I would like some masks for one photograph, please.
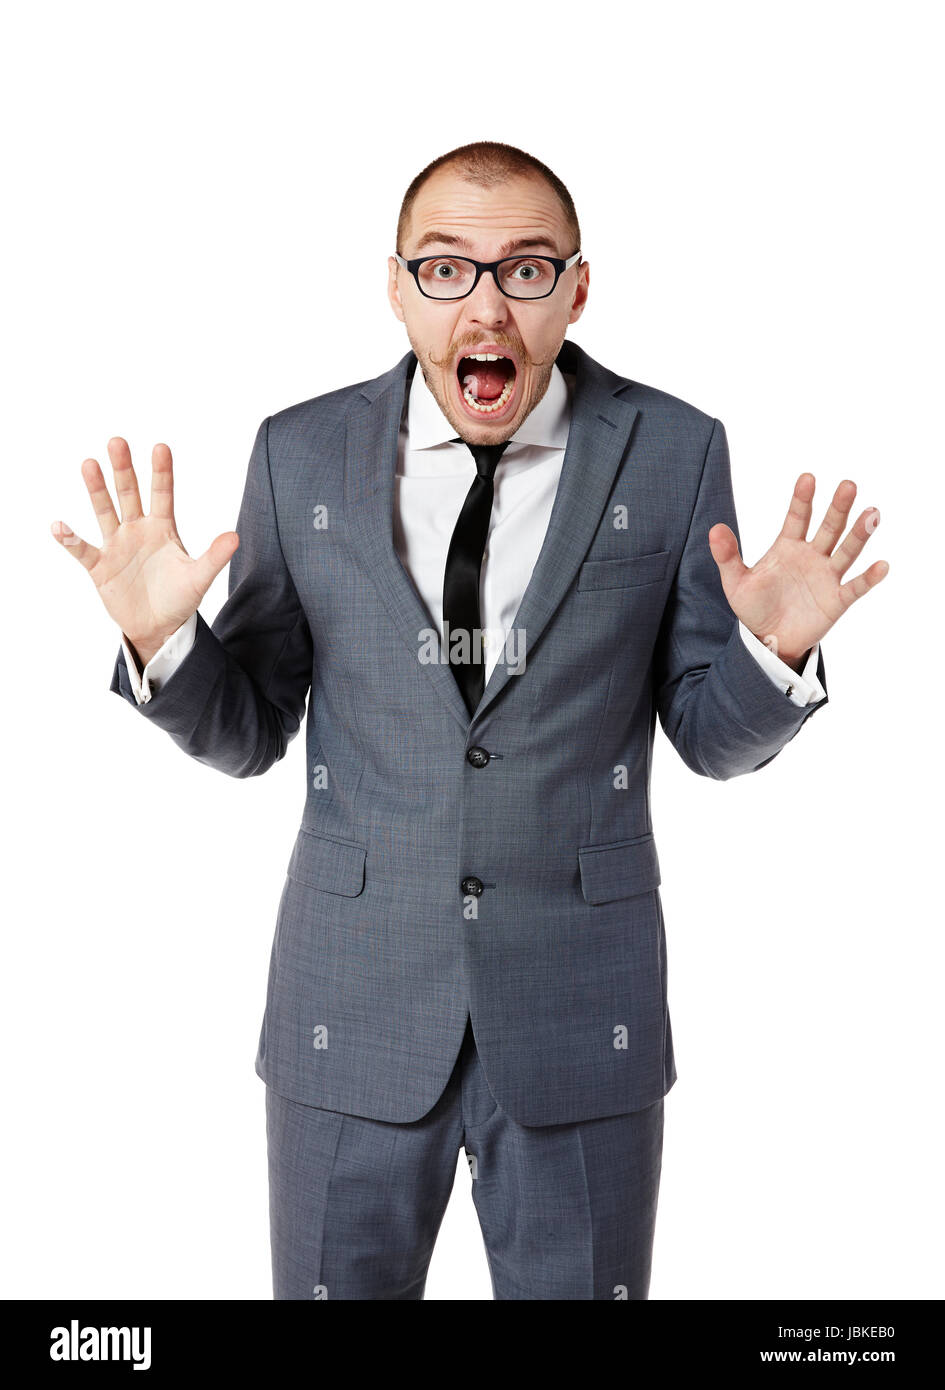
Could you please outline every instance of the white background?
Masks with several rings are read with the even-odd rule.
[[[271,1298],[263,1084],[253,1071],[276,907],[305,796],[301,735],[265,778],[235,781],[192,761],[108,689],[119,636],[82,568],[49,534],[54,518],[99,541],[79,466],[91,454],[111,481],[106,439],[127,437],[147,500],[153,443],[174,450],[180,534],[193,554],[234,523],[258,423],[287,405],[387,371],[410,346],[385,297],[399,203],[414,173],[447,149],[482,137],[516,144],[550,164],[573,192],[590,269],[590,303],[569,336],[610,369],[683,397],[726,424],[745,559],[753,564],[777,535],[798,473],[817,476],[813,533],[838,481],[849,476],[883,521],[849,576],[884,557],[891,571],[823,640],[830,701],[767,769],[720,785],[691,774],[658,728],[653,787],[679,1082],[669,1094],[651,1299],[942,1298],[941,668],[937,630],[943,512],[940,49],[934,5],[841,3],[445,7],[100,3],[23,5],[5,21],[3,434],[6,489],[2,1020],[4,1073],[2,1297]],[[492,1298],[463,1155],[429,1274],[428,1300]],[[210,622],[227,595],[224,570],[201,608]]]

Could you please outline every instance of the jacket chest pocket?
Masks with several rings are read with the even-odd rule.
[[[577,588],[579,592],[619,589],[656,582],[664,578],[672,552],[668,549],[641,555],[602,560],[587,560],[581,566]]]
[[[303,829],[299,831],[287,870],[288,877],[317,890],[344,896],[357,896],[364,887],[366,848],[354,842],[338,840]]]

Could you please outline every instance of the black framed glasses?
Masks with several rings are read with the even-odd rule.
[[[479,262],[471,258],[446,255],[430,256],[407,260],[395,252],[395,260],[412,274],[421,293],[426,297],[441,300],[454,300],[466,297],[473,292],[482,273],[491,272],[499,289],[509,297],[516,299],[542,299],[552,294],[562,273],[578,261],[581,254],[579,250],[566,260],[542,255],[509,257],[490,263]]]

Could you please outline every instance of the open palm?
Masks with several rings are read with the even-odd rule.
[[[866,508],[838,546],[856,494],[856,483],[846,479],[838,485],[827,513],[812,540],[807,540],[816,483],[813,474],[805,473],[798,478],[782,529],[770,548],[752,568],[741,560],[736,535],[726,523],[717,523],[708,531],[709,548],[718,566],[725,596],[738,619],[759,638],[776,637],[775,652],[786,660],[796,660],[808,652],[855,601],[881,581],[890,570],[887,561],[877,560],[860,574],[843,583],[842,576],[859,555],[879,521],[878,508]]]
[[[82,474],[101,530],[102,544],[99,548],[79,537],[62,520],[51,523],[52,534],[88,571],[108,612],[145,660],[195,612],[217,574],[222,570],[240,544],[237,532],[222,532],[199,558],[188,555],[177,532],[174,511],[172,455],[168,446],[160,442],[153,447],[150,510],[144,514],[129,447],[125,439],[114,436],[107,443],[121,512],[120,522],[97,460],[89,458],[82,463]]]

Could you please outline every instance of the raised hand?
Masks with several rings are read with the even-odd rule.
[[[121,514],[120,522],[97,460],[90,458],[83,460],[82,473],[103,537],[99,548],[77,536],[62,520],[51,523],[52,534],[90,574],[105,607],[145,663],[196,610],[217,574],[225,567],[240,543],[236,531],[220,533],[201,557],[190,557],[178,535],[174,516],[172,455],[169,446],[159,442],[152,450],[150,512],[144,514],[129,447],[122,437],[112,437],[107,443]]]
[[[806,538],[811,519],[816,478],[805,472],[797,479],[783,527],[769,550],[750,569],[741,559],[735,534],[726,523],[716,523],[708,533],[709,548],[718,567],[725,596],[738,619],[759,639],[774,638],[768,644],[780,658],[797,669],[811,647],[821,639],[840,616],[859,598],[884,579],[890,568],[885,560],[876,560],[864,571],[844,583],[841,578],[860,553],[879,522],[879,510],[874,507],[864,510],[838,546],[858,489],[852,479],[840,482],[824,518],[812,541]]]

